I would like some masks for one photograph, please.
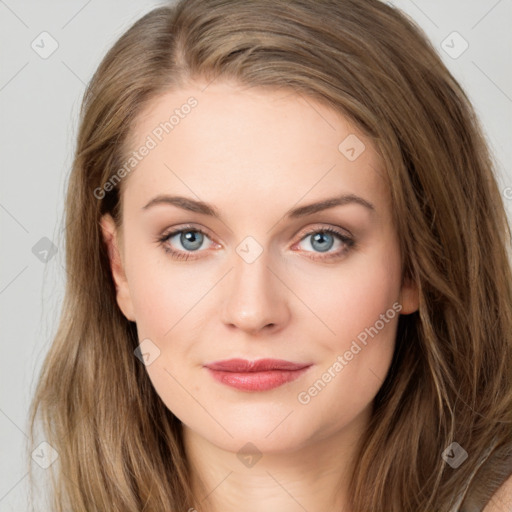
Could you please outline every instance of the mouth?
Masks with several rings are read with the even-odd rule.
[[[312,365],[307,363],[296,363],[284,360],[270,359],[262,359],[254,361],[250,361],[242,359],[231,359],[209,363],[204,365],[214,379],[221,383],[240,390],[249,391],[263,391],[273,389],[298,378],[308,370]]]

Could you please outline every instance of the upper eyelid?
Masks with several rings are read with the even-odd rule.
[[[302,232],[304,235],[309,234],[316,231],[321,231],[324,229],[331,229],[338,230],[346,232],[348,236],[353,237],[352,233],[346,228],[345,228],[327,223],[323,223],[319,222],[314,226],[310,228],[304,228],[298,231],[298,233]],[[178,233],[187,230],[200,232],[210,236],[208,228],[198,227],[192,224],[184,224],[186,225],[175,227],[177,228],[171,228],[164,230],[165,236]]]
[[[315,227],[306,229],[303,233],[303,237],[311,234],[317,232],[325,231],[330,232],[334,231],[334,234],[338,233],[340,236],[344,236],[348,238],[353,238],[352,233],[345,228],[341,228],[341,227],[324,224],[323,227]],[[342,233],[346,231],[346,234]]]

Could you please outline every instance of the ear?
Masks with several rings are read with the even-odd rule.
[[[134,311],[123,263],[119,243],[119,237],[114,220],[110,214],[106,214],[102,216],[100,223],[104,242],[107,246],[111,270],[116,289],[116,299],[119,307],[127,319],[131,321],[135,321]]]
[[[413,281],[409,279],[405,279],[401,289],[400,294],[399,302],[402,306],[402,309],[400,310],[400,314],[409,314],[414,312],[418,310],[419,306],[419,292],[417,284]]]

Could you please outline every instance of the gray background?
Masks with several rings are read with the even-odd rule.
[[[25,511],[28,479],[25,452],[28,407],[42,361],[57,327],[65,282],[63,226],[62,217],[65,189],[73,156],[79,107],[84,88],[107,49],[136,19],[163,2],[135,0],[121,2],[92,0],[30,1],[0,0],[0,130],[1,150],[0,217],[1,248],[0,281],[1,347],[3,356],[0,360],[0,511]],[[452,72],[466,90],[481,120],[498,167],[498,179],[510,218],[512,218],[512,184],[510,130],[512,115],[511,33],[509,29],[512,19],[512,0],[394,0],[393,4],[407,13],[422,26]],[[49,253],[45,263],[43,251],[50,242],[44,238],[51,240],[57,253]],[[52,44],[59,46],[50,56],[44,54],[52,49]],[[459,56],[466,40],[470,46]]]

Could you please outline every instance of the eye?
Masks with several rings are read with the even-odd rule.
[[[309,242],[305,245],[311,247],[316,254],[312,255],[313,260],[338,258],[345,255],[347,252],[355,246],[355,242],[352,238],[337,230],[331,227],[325,227],[323,228],[317,228],[309,231],[306,234],[297,245],[299,245],[303,242],[309,240]],[[338,245],[338,249],[334,251],[328,252],[336,245]]]
[[[325,227],[309,230],[294,247],[309,239],[307,246],[311,247],[314,251],[304,250],[313,253],[309,257],[315,260],[321,260],[336,259],[342,257],[351,249],[355,246],[355,241],[350,237],[332,227]],[[167,254],[170,254],[172,258],[179,260],[195,259],[199,256],[193,253],[199,253],[201,248],[204,248],[205,243],[209,236],[201,229],[190,226],[184,226],[165,234],[157,240]],[[336,245],[336,241],[338,246],[338,250],[330,251]],[[176,245],[180,245],[182,247],[175,250]],[[212,242],[215,246],[220,246]]]
[[[186,260],[191,258],[195,258],[194,252],[200,252],[199,249],[204,245],[205,240],[209,238],[205,232],[197,228],[185,226],[165,234],[157,240],[162,246],[165,252],[169,254],[175,259]],[[181,245],[182,249],[178,247],[179,251],[173,248],[176,244]]]

